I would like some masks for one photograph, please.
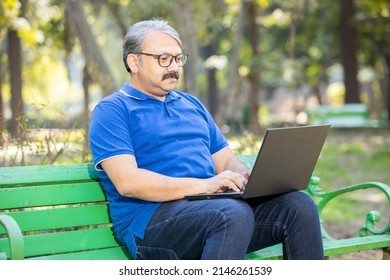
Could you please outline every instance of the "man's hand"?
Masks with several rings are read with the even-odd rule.
[[[234,191],[240,191],[244,189],[247,182],[247,181],[246,177],[242,174],[241,173],[233,172],[229,170],[226,170],[213,177],[205,180],[206,184],[205,189],[206,189],[205,193],[209,193],[224,192],[230,189]]]
[[[251,174],[251,171],[253,170],[249,170],[250,169],[247,170],[240,173],[247,179],[245,180],[248,180]]]

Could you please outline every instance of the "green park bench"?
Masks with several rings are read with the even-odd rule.
[[[322,105],[314,107],[308,107],[305,111],[307,115],[308,119],[308,124],[316,125],[317,124],[331,124],[333,128],[373,128],[388,127],[389,125],[387,120],[383,119],[374,119],[370,118],[370,114],[368,106],[365,104],[355,103],[357,104],[331,105]]]
[[[0,259],[87,260],[122,260],[131,259],[125,247],[121,246],[114,236],[108,212],[108,204],[97,173],[91,164],[62,165],[13,167],[0,167]],[[342,239],[333,239],[323,228],[323,239],[326,256],[356,252],[375,249],[383,248],[383,259],[390,259],[390,223],[382,229],[375,228],[380,217],[379,213],[372,211],[366,217],[366,224],[362,226],[357,237]],[[313,176],[306,192],[318,200],[320,214],[330,200],[345,193],[361,189],[374,188],[379,189],[387,198],[390,203],[390,187],[384,184],[372,182],[346,187],[325,194],[318,185],[320,179]],[[246,255],[247,259],[280,259],[282,255],[282,248],[280,244]],[[254,163],[255,156],[240,156],[242,160],[250,166]]]

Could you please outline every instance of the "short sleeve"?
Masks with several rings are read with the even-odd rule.
[[[107,101],[101,101],[94,109],[92,113],[89,132],[90,144],[96,170],[101,170],[100,163],[109,158],[122,155],[134,155],[134,151],[129,130],[129,124],[126,112],[117,104]]]

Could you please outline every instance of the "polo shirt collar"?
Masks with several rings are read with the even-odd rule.
[[[124,95],[136,100],[143,101],[148,99],[157,100],[157,99],[149,95],[145,94],[138,90],[132,87],[131,87],[129,83],[125,83],[121,89],[118,91],[123,94],[125,94]],[[182,98],[176,92],[172,90],[166,96],[165,102],[168,102],[176,100]]]

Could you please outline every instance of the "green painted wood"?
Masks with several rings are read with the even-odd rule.
[[[25,236],[25,257],[45,255],[74,252],[80,251],[100,249],[113,247],[117,247],[119,246],[114,237],[111,228],[98,228],[96,229],[89,229],[73,231],[61,232]]]
[[[0,188],[3,186],[13,186],[34,185],[55,183],[62,182],[78,182],[98,179],[98,174],[92,164],[71,164],[67,165],[44,165],[32,166],[10,167],[0,167]]]
[[[45,230],[49,230],[65,228],[85,226],[93,225],[108,224],[110,223],[107,204],[95,204],[93,205],[84,205],[72,207],[56,208],[38,210],[17,212],[9,212],[8,215],[14,218],[21,228],[22,232]],[[5,233],[4,229],[0,229],[0,234]]]
[[[128,252],[126,248],[122,247],[113,247],[115,248],[100,249],[96,250],[92,250],[77,252],[61,254],[57,254],[27,258],[33,260],[127,260],[132,259]]]
[[[4,228],[5,231],[10,238],[7,239],[9,246],[9,252],[8,256],[12,259],[17,260],[23,259],[23,255],[24,241],[22,233],[18,225],[14,219],[8,215],[0,214],[0,228]],[[7,254],[2,254],[1,256],[0,254],[0,259],[5,259],[7,258]],[[5,248],[7,244],[3,244],[0,248]]]
[[[246,254],[245,260],[246,259],[251,260],[273,260],[282,259],[283,254],[282,253],[282,244],[280,243],[251,253]]]
[[[254,165],[256,158],[256,156],[254,155],[237,155],[238,160],[239,159],[246,165],[250,168]]]
[[[371,236],[357,237],[345,239],[333,240],[324,240],[324,244],[325,256],[329,256],[333,255],[344,254],[355,252],[370,250],[379,248],[383,248],[390,247],[390,235],[374,235],[376,236]]]
[[[125,259],[129,258],[127,250],[119,246],[113,235],[103,188],[99,183],[98,174],[91,164],[76,164],[78,165],[39,166],[0,168],[0,209],[15,219],[25,234],[24,239],[25,246],[24,250],[26,258],[43,259]],[[325,255],[327,256],[390,247],[390,235],[385,233],[380,235],[334,240],[324,240]],[[280,244],[247,255],[246,259],[280,259],[282,255],[282,248]],[[9,240],[5,234],[5,229],[0,226],[0,256],[10,256]],[[309,188],[312,194],[324,200],[328,197],[333,197],[335,192],[325,193],[318,187],[319,179],[317,178]],[[239,158],[249,167],[253,166],[256,156],[252,155],[240,155]],[[386,191],[389,186],[380,186]],[[353,190],[363,188],[357,185]]]
[[[372,119],[371,120],[368,105],[359,103],[357,104],[346,104],[338,106],[332,105],[321,105],[316,107],[310,108],[306,108],[305,111],[308,117],[308,124],[331,124],[333,128],[343,128],[347,127],[354,128],[388,128],[390,124],[388,120],[384,119]]]
[[[98,228],[59,232],[44,233],[32,235],[24,235],[24,256],[25,258],[42,256],[66,253],[100,249],[117,247],[121,246],[117,242],[113,235],[112,229],[110,227],[106,228]],[[4,252],[10,257],[10,251],[7,238],[0,238],[0,251]]]
[[[334,240],[324,240],[324,253],[325,257],[330,256],[344,254],[370,250],[390,247],[390,235],[377,235],[375,236],[371,236],[351,238],[346,239]],[[282,259],[282,244],[278,244],[273,246],[269,247],[263,249],[246,255],[246,259],[250,259],[257,260],[265,259],[269,260]]]
[[[68,204],[79,203],[85,203],[99,201],[105,201],[106,199],[103,187],[97,182],[87,182],[85,183],[73,183],[49,185],[18,187],[6,187],[0,188],[0,209],[7,209],[31,207],[42,206],[48,206]]]

